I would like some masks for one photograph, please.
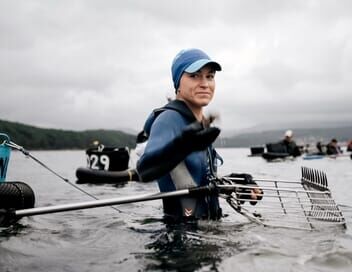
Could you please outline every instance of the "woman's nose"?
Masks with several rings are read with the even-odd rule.
[[[201,85],[202,86],[203,86],[207,87],[209,83],[208,80],[209,79],[205,76],[202,76],[200,79],[201,83],[200,81]]]

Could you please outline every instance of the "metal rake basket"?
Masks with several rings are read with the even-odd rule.
[[[301,181],[295,181],[271,179],[257,179],[253,180],[259,185],[246,185],[238,184],[239,178],[223,177],[219,188],[224,190],[236,187],[230,194],[221,194],[222,197],[238,212],[252,221],[265,226],[312,230],[324,227],[339,227],[346,228],[346,223],[342,213],[334,200],[328,187],[327,178],[324,172],[302,166],[302,176]],[[263,192],[263,199],[260,201],[250,201],[255,205],[251,205],[247,202],[250,195],[250,190],[259,186]]]

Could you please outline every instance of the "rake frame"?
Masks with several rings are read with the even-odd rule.
[[[259,185],[244,185],[236,183],[241,178],[222,177],[218,185],[221,192],[231,192],[220,194],[234,210],[246,217],[251,221],[264,226],[290,228],[295,229],[314,230],[329,226],[347,228],[345,219],[337,204],[336,204],[328,187],[327,177],[324,172],[306,167],[302,167],[301,172],[302,176],[300,181],[296,181],[272,179],[253,179]],[[263,199],[259,201],[254,200],[255,206],[250,205],[246,202],[250,196],[250,190],[259,186],[263,192]]]

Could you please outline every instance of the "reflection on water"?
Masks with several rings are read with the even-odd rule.
[[[216,268],[226,259],[236,254],[250,250],[258,245],[258,239],[251,237],[243,237],[242,233],[256,226],[251,223],[241,224],[227,224],[221,221],[217,222],[212,221],[210,222],[202,221],[198,223],[186,223],[175,225],[170,225],[160,224],[161,220],[146,219],[148,223],[133,229],[135,231],[139,233],[149,234],[149,242],[144,245],[146,252],[140,253],[135,253],[136,259],[140,260],[143,265],[143,270],[152,271],[220,271]],[[156,221],[160,223],[155,226]],[[149,223],[153,226],[148,226]]]
[[[221,247],[214,241],[207,240],[197,235],[196,226],[184,225],[178,226],[170,226],[160,234],[151,237],[151,239],[155,241],[146,245],[146,248],[153,251],[144,256],[148,259],[148,263],[146,266],[146,270],[154,271],[159,270],[190,271],[194,271],[202,267],[206,266],[214,269],[221,260]]]
[[[143,254],[136,254],[136,258],[141,258],[145,259],[145,270],[152,271],[194,271],[204,267],[209,267],[212,271],[219,264],[224,256],[221,244],[214,239],[208,239],[203,236],[201,232],[195,224],[184,224],[176,226],[167,226],[157,233],[153,233],[150,237],[151,242],[147,243],[144,247],[149,251]]]

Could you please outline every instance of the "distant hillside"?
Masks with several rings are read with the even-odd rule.
[[[336,138],[340,142],[345,142],[352,139],[352,125],[347,127],[315,128],[298,128],[292,129],[294,133],[294,137],[295,141],[299,144],[314,144],[318,141],[325,143],[329,142],[332,138]],[[224,147],[247,147],[259,145],[264,145],[271,142],[277,142],[283,138],[284,130],[270,130],[266,131],[246,133],[238,134],[232,137],[226,137],[218,139],[215,146]]]
[[[46,150],[65,149],[85,149],[89,147],[93,141],[98,141],[106,146],[116,146],[118,147],[127,146],[134,149],[135,145],[136,135],[116,130],[88,130],[79,132],[75,131],[52,129],[45,129],[14,122],[0,120],[0,133],[5,133],[9,135],[12,141],[28,149]],[[292,129],[294,133],[294,138],[298,144],[314,144],[318,141],[326,143],[335,137],[339,142],[345,142],[352,139],[352,126],[345,127],[317,128],[296,128]],[[218,147],[247,147],[260,145],[264,146],[267,143],[280,141],[283,138],[284,130],[272,129],[274,130],[240,133],[232,137],[220,137],[215,144]]]
[[[310,130],[315,129],[325,130],[326,129],[330,130],[330,129],[334,130],[340,128],[347,128],[351,126],[351,121],[337,120],[332,121],[320,120],[315,120],[313,121],[310,120],[295,122],[291,121],[279,122],[272,123],[274,122],[261,123],[251,127],[240,129],[224,129],[221,134],[225,137],[232,137],[236,135],[241,134],[250,133],[248,134],[259,133],[265,131],[282,132],[288,129],[294,128],[294,130],[299,129],[299,130],[306,129]]]
[[[98,141],[106,146],[113,146],[120,147],[127,146],[131,148],[135,146],[136,135],[134,135],[114,130],[89,130],[80,132],[64,130],[40,128],[19,123],[0,120],[0,133],[6,133],[11,139],[11,140],[17,144],[22,146],[27,149],[46,150],[71,149],[86,149],[91,145],[93,141]]]

